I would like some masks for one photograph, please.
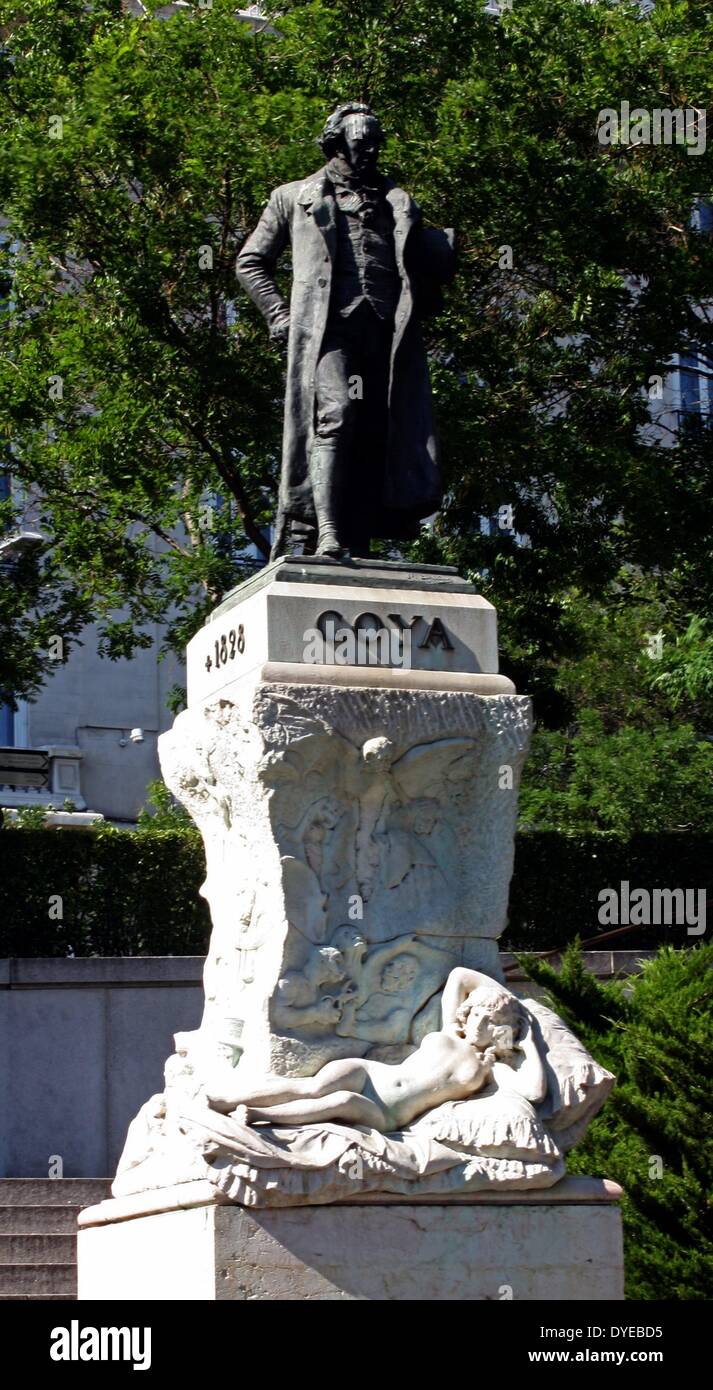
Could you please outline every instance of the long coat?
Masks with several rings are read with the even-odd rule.
[[[336,202],[326,167],[308,178],[275,188],[256,228],[243,245],[237,260],[237,278],[269,321],[288,309],[274,281],[276,263],[290,240],[292,244],[293,286],[291,295],[281,481],[278,516],[283,521],[293,518],[315,524],[308,466],[314,423],[315,372],[326,327],[337,241]],[[418,324],[419,317],[440,307],[439,285],[452,277],[454,262],[452,234],[424,228],[418,207],[407,192],[384,179],[384,191],[393,213],[395,257],[402,285],[395,315],[388,390],[389,420],[383,460],[383,506],[380,515],[372,518],[371,533],[396,539],[414,536],[418,520],[432,514],[440,505],[442,494],[426,355]]]

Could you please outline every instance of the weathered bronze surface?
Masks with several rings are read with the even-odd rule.
[[[441,286],[452,277],[455,263],[452,232],[424,226],[419,209],[409,194],[379,173],[377,163],[383,132],[370,107],[357,102],[343,105],[330,115],[319,142],[327,163],[309,178],[275,188],[255,230],[247,239],[237,259],[237,277],[266,318],[273,338],[288,344],[281,483],[272,559],[297,540],[320,556],[368,555],[372,537],[403,540],[417,536],[420,521],[438,509],[442,496],[427,361],[418,321],[442,308]],[[289,308],[274,281],[277,261],[289,242],[292,248],[293,285]]]

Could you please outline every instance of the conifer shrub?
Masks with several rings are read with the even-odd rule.
[[[663,946],[637,976],[603,985],[585,968],[577,943],[566,950],[560,971],[531,955],[520,958],[531,979],[546,989],[553,1007],[578,1034],[595,1058],[617,1076],[617,1085],[602,1111],[595,1117],[582,1143],[568,1156],[568,1172],[612,1178],[623,1187],[626,1298],[636,1300],[706,1300],[713,1297],[713,1208],[710,1201],[713,1170],[713,1127],[711,1114],[713,1089],[713,947],[712,943],[681,950]]]

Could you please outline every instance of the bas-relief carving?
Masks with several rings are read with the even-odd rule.
[[[412,1019],[441,986],[449,957],[412,934],[374,947],[369,946],[360,928],[343,925],[332,936],[332,945],[312,948],[301,970],[289,970],[278,980],[272,1007],[272,1017],[277,1027],[310,1037],[333,1033],[340,1037],[379,1043],[403,1043],[409,1041]]]
[[[489,1083],[536,1105],[544,1100],[547,1088],[544,1065],[534,1034],[534,1024],[513,993],[481,972],[458,968],[450,972],[441,996],[441,1029],[427,1035],[419,1046],[400,1064],[349,1058],[328,1063],[309,1078],[269,1077],[250,1081],[242,1079],[240,1069],[226,1076],[227,1086],[216,1090],[209,1085],[208,1098],[214,1109],[233,1114],[240,1124],[262,1121],[308,1124],[324,1119],[339,1119],[369,1126],[383,1133],[401,1131],[445,1101],[461,1101],[480,1092]],[[393,958],[383,973],[394,968]]]
[[[246,693],[241,706],[219,699],[205,709],[182,714],[160,744],[165,779],[197,820],[206,841],[206,892],[215,925],[206,970],[206,1018],[215,1029],[225,1017],[235,1037],[243,1019],[242,1048],[258,1066],[280,1060],[280,1070],[313,1071],[327,1059],[346,1055],[344,1039],[388,1047],[413,1045],[413,1023],[461,957],[465,938],[495,938],[504,926],[518,775],[528,736],[528,702],[515,696],[479,697],[440,693],[337,690],[306,687],[259,687],[251,703]],[[347,964],[337,938],[356,926],[364,941],[362,959]],[[515,779],[512,791],[499,787],[499,768],[509,757]]]

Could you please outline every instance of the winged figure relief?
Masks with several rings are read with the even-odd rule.
[[[383,734],[356,744],[318,718],[304,714],[287,699],[277,701],[275,720],[263,731],[270,752],[278,755],[268,762],[261,775],[275,789],[274,827],[282,853],[290,920],[310,939],[324,941],[326,933],[345,919],[348,898],[356,893],[367,909],[365,928],[371,940],[384,940],[394,935],[394,922],[389,916],[395,907],[408,928],[416,927],[439,889],[441,912],[449,912],[446,868],[457,851],[457,834],[448,817],[460,786],[473,779],[475,739],[454,737],[423,743],[405,751]],[[305,791],[313,795],[305,808]]]

